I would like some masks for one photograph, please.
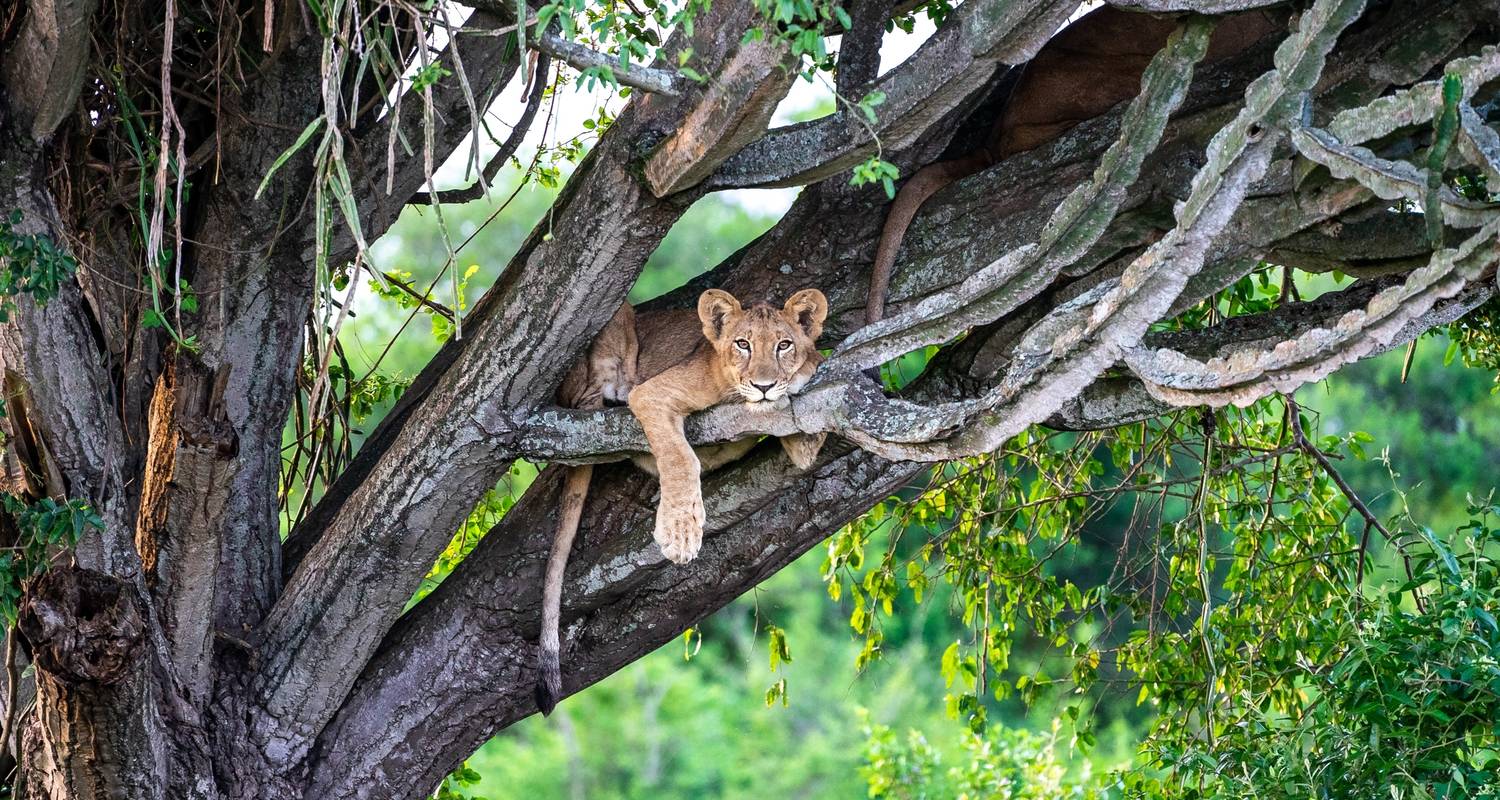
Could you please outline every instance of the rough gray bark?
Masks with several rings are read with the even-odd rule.
[[[1297,28],[1225,63],[1197,68],[1211,20],[1191,19],[1158,57],[1136,99],[939,192],[918,216],[899,254],[887,320],[858,329],[885,194],[848,186],[846,169],[882,147],[906,171],[972,145],[1015,75],[1079,3],[1049,0],[969,1],[905,64],[874,78],[879,22],[911,5],[858,1],[837,80],[845,94],[887,93],[873,132],[852,124],[850,112],[767,132],[764,126],[790,80],[783,46],[742,41],[755,18],[749,2],[720,2],[667,45],[665,62],[632,73],[639,93],[575,172],[548,218],[340,475],[282,545],[276,519],[281,433],[297,393],[304,331],[321,289],[310,195],[323,179],[305,150],[260,183],[310,122],[336,109],[362,236],[374,238],[426,187],[425,148],[437,162],[474,135],[470,111],[487,105],[520,71],[509,5],[485,3],[436,59],[457,75],[391,109],[330,107],[322,72],[334,46],[279,4],[255,2],[239,50],[259,54],[204,130],[191,126],[182,259],[202,306],[181,322],[196,351],[142,325],[140,249],[101,230],[135,204],[134,185],[89,184],[88,69],[103,9],[91,3],[36,0],[0,44],[0,198],[25,215],[16,230],[66,247],[83,266],[45,306],[24,297],[0,333],[7,399],[7,482],[13,493],[85,499],[105,521],[65,567],[31,589],[21,632],[37,655],[36,706],[20,727],[21,786],[34,797],[419,797],[492,733],[529,714],[541,578],[560,470],[552,467],[437,591],[406,611],[413,590],[480,495],[518,458],[564,463],[617,461],[645,444],[628,411],[562,411],[549,402],[565,371],[620,303],[650,254],[692,201],[717,187],[808,185],[775,228],[710,272],[642,309],[685,307],[708,285],[757,299],[818,285],[833,304],[824,343],[835,351],[810,388],[778,413],[713,408],[688,422],[695,442],[826,430],[842,437],[809,473],[797,473],[777,448],[763,447],[705,484],[709,534],[698,560],[683,568],[666,563],[649,539],[655,483],[627,466],[599,467],[564,591],[565,689],[575,692],[639,657],[765,578],[936,461],[991,451],[1029,424],[1098,430],[1183,407],[1243,402],[1304,383],[1454,319],[1494,295],[1500,211],[1449,192],[1441,197],[1449,247],[1433,251],[1421,216],[1391,209],[1392,199],[1425,200],[1425,164],[1410,160],[1429,137],[1443,68],[1466,77],[1453,158],[1500,179],[1500,133],[1482,112],[1495,97],[1500,34],[1491,0],[1318,0],[1300,14]],[[1361,279],[1342,291],[1198,330],[1148,335],[1149,327],[1237,281],[1263,259],[1311,271],[1340,270]],[[922,378],[890,397],[860,371],[928,343],[944,345]],[[1120,8],[1212,14],[1270,5],[1258,0],[1118,0]],[[359,238],[341,228],[331,239],[330,264],[358,258]],[[682,82],[672,57],[689,46],[707,83]],[[594,56],[544,36],[537,47],[573,61]],[[372,75],[349,76],[350,95],[384,97]],[[410,30],[388,43],[409,55],[418,37]]]

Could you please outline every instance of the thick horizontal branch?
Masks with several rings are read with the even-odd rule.
[[[1435,252],[1429,264],[1367,298],[1367,302],[1357,302],[1366,292],[1345,291],[1354,302],[1332,305],[1333,311],[1307,313],[1287,319],[1296,323],[1293,331],[1277,332],[1274,327],[1263,328],[1258,340],[1223,349],[1203,361],[1177,349],[1145,347],[1128,349],[1126,360],[1133,372],[1142,377],[1153,395],[1173,404],[1245,405],[1275,392],[1290,393],[1303,384],[1319,380],[1345,364],[1388,348],[1400,337],[1412,338],[1433,325],[1456,318],[1493,293],[1493,280],[1484,280],[1500,259],[1499,219],[1453,249]],[[1471,286],[1480,286],[1479,292],[1464,293]]]

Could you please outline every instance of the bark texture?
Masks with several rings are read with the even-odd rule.
[[[1110,428],[1186,406],[1241,404],[1289,390],[1460,317],[1495,294],[1500,210],[1430,178],[1434,120],[1449,119],[1449,163],[1500,182],[1500,9],[1493,0],[1316,0],[1291,13],[1270,0],[1115,0],[1120,9],[1179,16],[1133,97],[938,192],[920,209],[899,250],[885,319],[861,328],[871,266],[887,203],[880,187],[850,187],[847,171],[879,150],[903,172],[973,151],[1020,84],[1019,71],[1081,5],[1077,0],[968,0],[907,62],[876,76],[883,22],[912,4],[854,0],[836,74],[841,95],[885,94],[872,125],[847,108],[819,120],[766,130],[794,75],[787,44],[744,34],[764,24],[748,0],[718,2],[670,38],[658,63],[621,72],[634,96],[575,171],[551,211],[449,340],[283,541],[277,515],[287,417],[313,405],[339,269],[358,277],[367,246],[412,202],[465,196],[425,191],[432,168],[484,133],[473,121],[513,81],[556,60],[587,68],[608,57],[532,25],[521,53],[511,3],[483,2],[462,22],[445,1],[420,18],[401,5],[367,3],[402,66],[432,62],[448,74],[430,87],[347,66],[349,31],[290,2],[33,0],[0,23],[0,213],[21,212],[5,243],[49,242],[77,264],[46,297],[21,291],[0,331],[7,490],[25,501],[83,501],[103,523],[26,589],[18,634],[36,682],[17,689],[19,790],[39,798],[418,798],[495,732],[530,714],[542,576],[564,463],[599,463],[563,592],[564,692],[577,692],[648,652],[767,577],[935,463],[993,451],[1031,424],[1074,430]],[[646,445],[628,410],[560,410],[551,401],[567,369],[616,311],[654,249],[692,203],[712,190],[751,186],[805,186],[783,220],[723,263],[641,309],[687,308],[711,285],[755,301],[816,285],[832,303],[823,343],[833,352],[807,390],[773,413],[726,405],[693,417],[687,433],[698,444],[761,435],[835,433],[814,469],[798,472],[776,446],[763,446],[705,482],[708,538],[694,563],[671,566],[650,540],[656,483],[620,461]],[[1238,281],[1262,262],[1358,278],[1344,289],[1194,330],[1155,334],[1152,327]],[[417,586],[481,496],[519,459],[554,463],[436,591],[412,605]],[[1279,21],[1275,33],[1225,61],[1204,60],[1217,15],[1261,8]],[[918,381],[887,394],[864,370],[932,344],[941,348]],[[145,41],[126,76],[111,84],[112,46]],[[436,53],[420,46],[438,18],[457,28]],[[210,67],[226,79],[207,94],[181,77]],[[1458,103],[1444,115],[1442,74],[1460,76]],[[532,125],[545,84],[535,80],[520,120]],[[191,283],[198,310],[177,314],[180,287]],[[131,119],[141,150],[121,149]]]

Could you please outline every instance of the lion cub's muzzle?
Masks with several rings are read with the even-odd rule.
[[[744,401],[752,406],[768,406],[787,396],[788,388],[786,384],[779,381],[770,383],[758,383],[747,381],[737,386],[737,392]]]

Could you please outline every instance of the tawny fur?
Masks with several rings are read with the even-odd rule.
[[[916,171],[903,185],[891,205],[878,242],[866,304],[865,324],[882,320],[894,262],[909,225],[927,199],[951,183],[981,171],[1007,157],[1051,142],[1081,122],[1098,116],[1139,93],[1141,74],[1178,24],[1172,20],[1105,7],[1089,13],[1062,30],[1028,63],[985,142],[979,148],[955,159],[929,164]],[[1209,64],[1237,55],[1284,26],[1271,12],[1253,11],[1226,16],[1216,27],[1204,60]]]
[[[589,409],[626,399],[645,432],[652,453],[635,459],[638,465],[660,478],[662,492],[653,536],[665,557],[679,564],[691,560],[701,548],[704,519],[700,475],[741,457],[757,443],[754,438],[693,449],[684,437],[683,422],[689,414],[730,400],[772,407],[807,384],[822,359],[815,346],[828,310],[823,293],[809,288],[794,294],[780,310],[761,302],[747,309],[726,292],[711,289],[700,296],[696,318],[693,311],[670,311],[638,316],[627,303],[600,333],[583,361],[571,370],[558,394],[560,404]],[[539,709],[548,715],[561,697],[560,642],[560,603],[564,571],[586,499],[592,467],[584,466],[569,469],[545,577],[536,697]],[[827,435],[798,435],[779,439],[785,451],[799,469],[811,468]]]

